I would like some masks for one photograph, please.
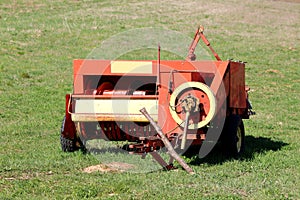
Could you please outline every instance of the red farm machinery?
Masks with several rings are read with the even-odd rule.
[[[243,152],[245,146],[244,141],[245,133],[242,119],[248,119],[252,113],[250,104],[248,100],[248,89],[245,84],[245,63],[240,61],[221,60],[203,34],[203,27],[200,26],[197,30],[189,50],[187,58],[183,60],[160,60],[160,46],[158,50],[158,60],[104,60],[90,59],[74,60],[74,75],[73,94],[66,94],[66,110],[61,131],[61,145],[63,151],[73,151],[83,147],[86,141],[94,139],[103,139],[107,141],[120,141],[129,142],[121,147],[129,153],[145,155],[149,153],[155,157],[162,166],[167,167],[166,163],[156,155],[156,152],[170,144],[176,152],[183,152],[190,151],[196,155],[206,140],[217,140],[224,144],[224,150],[232,155],[237,156]],[[209,48],[216,59],[215,61],[197,61],[194,52],[199,39],[203,41]]]

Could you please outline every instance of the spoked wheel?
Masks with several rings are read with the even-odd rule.
[[[225,124],[223,131],[222,136],[223,149],[227,155],[234,157],[239,157],[244,152],[245,148],[245,132],[243,122],[240,116],[238,115],[232,115],[228,117],[227,116],[225,123]]]

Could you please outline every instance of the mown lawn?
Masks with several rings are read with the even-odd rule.
[[[134,199],[300,199],[300,145],[299,128],[300,106],[299,31],[300,24],[299,17],[300,4],[295,1],[238,1],[234,0],[222,1],[180,1],[176,0],[162,1],[84,1],[32,1],[16,1],[2,0],[0,4],[0,173],[0,199]],[[250,97],[257,114],[245,122],[246,134],[246,153],[240,160],[228,160],[215,153],[204,159],[185,159],[197,173],[191,176],[181,169],[170,171],[155,171],[151,173],[83,173],[83,168],[100,163],[94,156],[80,152],[64,153],[60,149],[59,132],[64,110],[64,94],[72,92],[72,60],[78,58],[84,58],[103,41],[118,33],[135,28],[156,27],[174,30],[191,37],[199,24],[204,25],[206,35],[221,58],[247,61],[246,77],[247,83],[251,88]]]

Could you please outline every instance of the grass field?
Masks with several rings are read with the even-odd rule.
[[[229,0],[225,3],[219,0],[209,1],[174,0],[160,1],[107,1],[76,1],[2,0],[0,4],[0,163],[0,199],[168,199],[300,199],[300,138],[299,133],[300,103],[300,74],[299,51],[300,3],[295,1],[247,0],[243,1]],[[247,61],[246,78],[251,90],[250,97],[257,114],[249,120],[245,121],[246,133],[246,153],[240,160],[228,160],[218,156],[212,156],[202,159],[185,159],[197,173],[192,176],[180,169],[173,171],[159,171],[135,174],[114,172],[102,173],[83,173],[83,168],[100,163],[93,155],[79,152],[71,153],[63,153],[60,148],[59,139],[59,132],[64,110],[64,94],[72,92],[72,59],[84,58],[104,40],[115,34],[134,28],[157,27],[173,30],[192,37],[196,28],[200,23],[206,27],[205,33],[215,49],[223,59],[233,58],[237,60]]]

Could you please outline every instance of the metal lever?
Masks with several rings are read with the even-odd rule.
[[[183,134],[182,136],[181,147],[182,150],[185,149],[187,138],[187,132],[189,124],[189,119],[191,111],[192,112],[194,113],[199,111],[199,106],[200,102],[199,99],[190,94],[188,94],[185,98],[181,100],[182,106],[181,106],[186,115],[185,116],[185,124]]]
[[[149,114],[145,108],[142,108],[140,111],[149,121],[152,126],[154,127],[158,134],[161,138],[161,139],[168,151],[170,155],[170,157],[173,157],[186,171],[190,174],[195,174],[195,173],[192,168],[189,167],[186,163],[176,152],[172,146],[172,145],[168,139],[162,131],[161,128],[160,128]],[[156,156],[153,154],[152,154],[152,155]],[[165,165],[165,163],[162,164]],[[163,166],[166,167],[168,166]]]
[[[190,112],[186,112],[185,122],[184,131],[182,136],[181,147],[182,150],[185,149],[187,137],[187,131],[189,123],[188,124],[189,120]]]

